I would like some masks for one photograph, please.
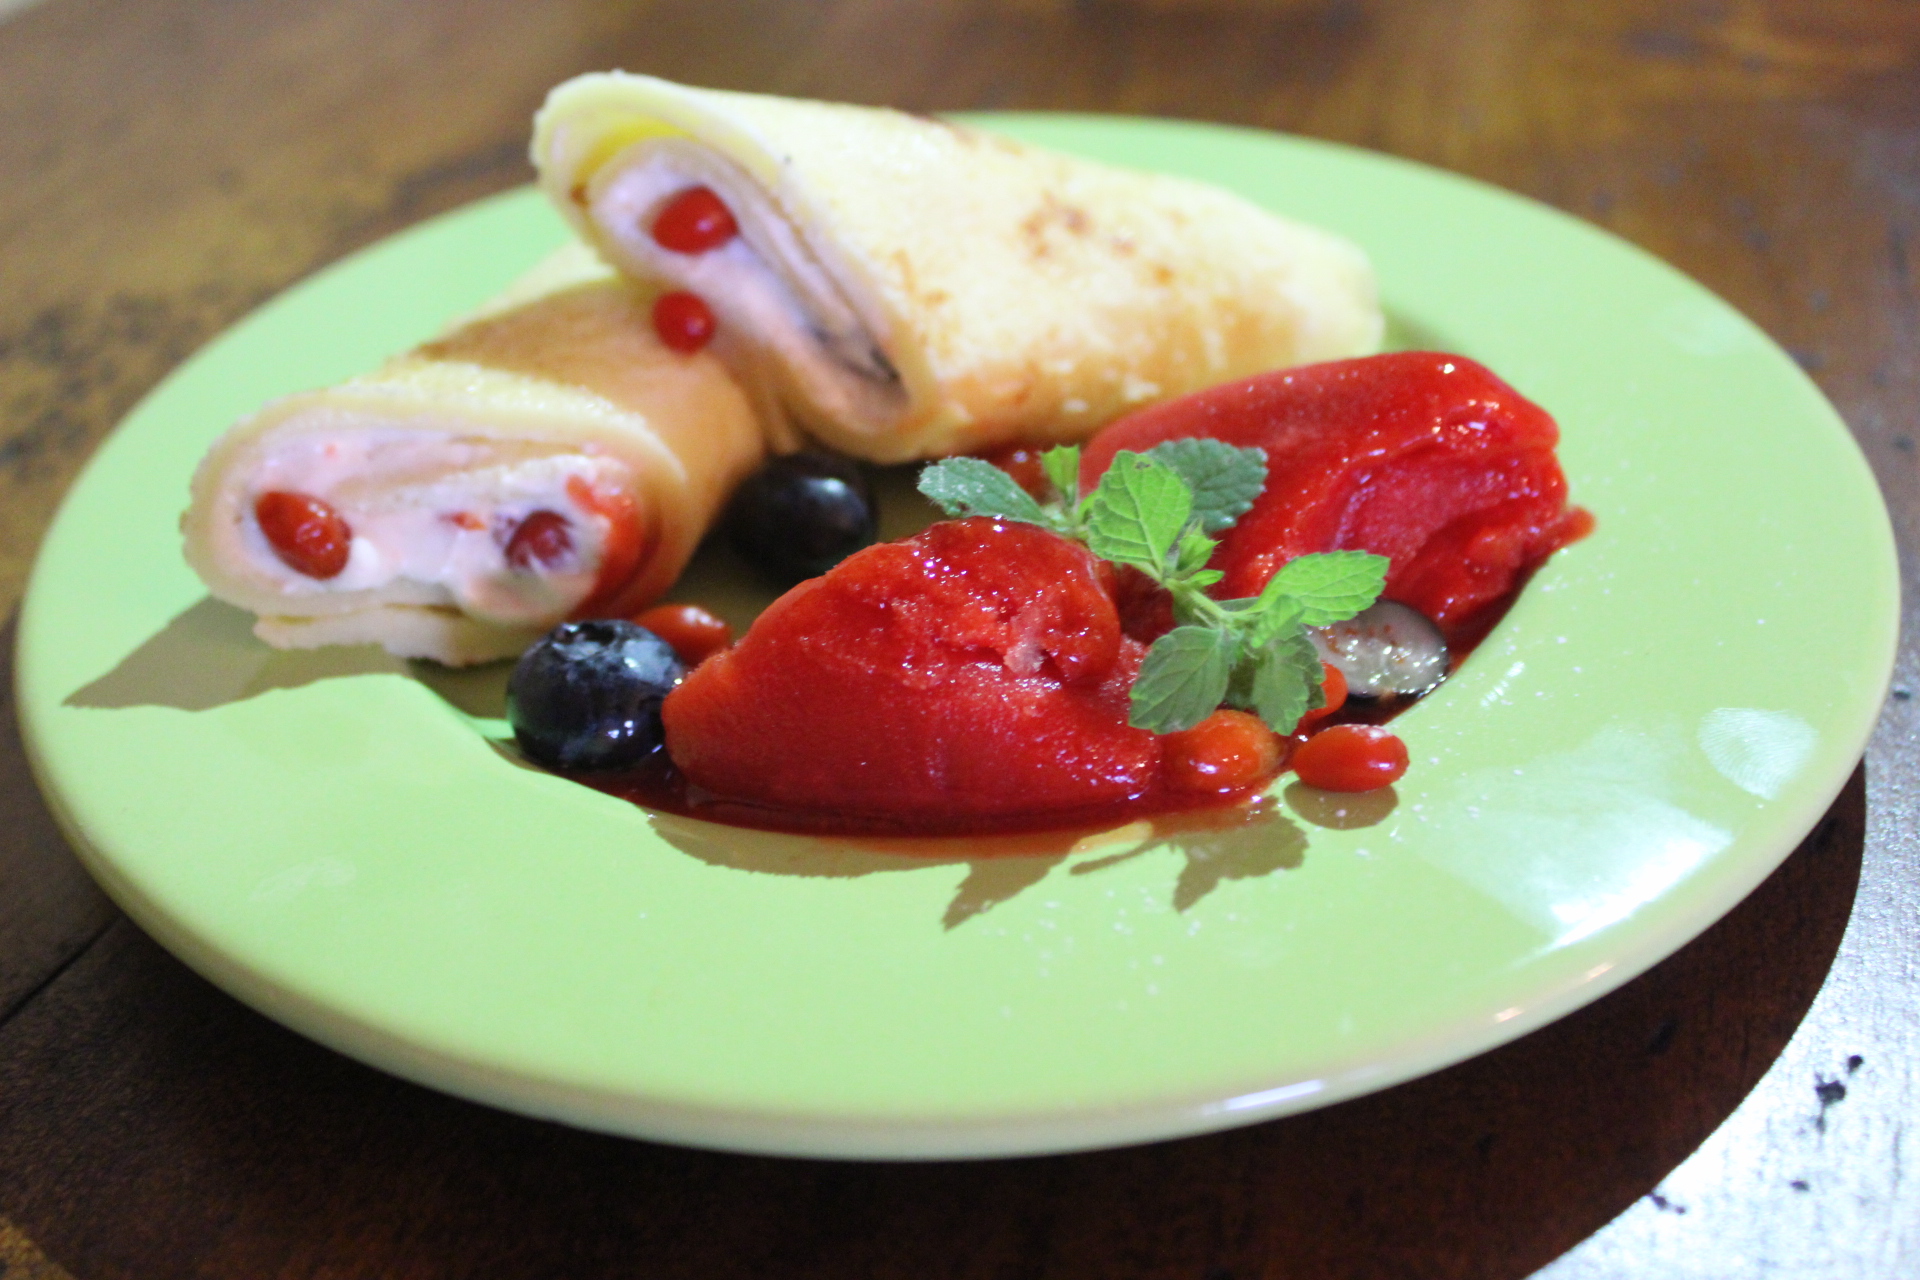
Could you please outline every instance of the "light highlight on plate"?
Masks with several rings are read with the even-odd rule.
[[[1315,1079],[1234,1097],[1206,1110],[1207,1114],[1227,1114],[1264,1108],[1307,1097],[1320,1092],[1325,1088],[1325,1081]]]
[[[1761,799],[1775,799],[1812,757],[1818,742],[1818,733],[1802,719],[1787,712],[1742,708],[1722,708],[1711,711],[1702,719],[1697,734],[1700,747],[1713,767],[1725,778],[1743,790]]]
[[[1730,832],[1689,812],[1679,802],[1690,749],[1675,725],[1639,729],[1610,725],[1573,750],[1528,760],[1524,774],[1500,766],[1469,774],[1449,788],[1445,803],[1478,815],[1472,825],[1422,831],[1421,855],[1494,899],[1541,933],[1547,950],[1567,946],[1628,918],[1730,842]]]

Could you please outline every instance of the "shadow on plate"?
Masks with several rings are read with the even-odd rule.
[[[1325,791],[1296,781],[1288,786],[1283,793],[1286,802],[1296,815],[1314,826],[1338,830],[1351,830],[1372,827],[1382,821],[1394,811],[1398,803],[1397,793],[1391,785],[1367,792],[1349,793]]]
[[[1182,860],[1172,890],[1172,904],[1184,913],[1229,880],[1253,879],[1302,865],[1307,836],[1271,795],[1253,805],[1160,816],[1116,828],[982,837],[825,839],[724,825],[663,813],[650,815],[656,832],[677,849],[712,865],[765,874],[846,877],[958,864],[969,868],[941,920],[949,930],[1036,885],[1064,863],[1074,876],[1095,874],[1122,863],[1171,854]],[[278,689],[300,688],[326,679],[388,673],[414,679],[468,717],[502,720],[509,663],[458,669],[399,659],[372,645],[302,650],[275,650],[254,637],[248,613],[207,596],[184,611],[108,671],[66,697],[69,706],[110,709],[157,705],[202,712]],[[1312,825],[1342,828],[1371,825],[1393,809],[1391,794],[1336,799],[1297,785],[1286,796],[1296,813]],[[489,738],[504,760],[530,769],[509,741]]]
[[[1381,348],[1386,351],[1452,351],[1455,345],[1437,331],[1405,315],[1389,309],[1386,314],[1386,329]]]
[[[961,865],[968,869],[941,919],[949,931],[1044,881],[1057,868],[1067,864],[1069,875],[1094,875],[1127,861],[1171,854],[1183,859],[1171,894],[1174,907],[1184,913],[1226,881],[1255,878],[1301,866],[1307,838],[1270,797],[1254,805],[1145,819],[1111,829],[946,837],[816,837],[726,825],[668,813],[650,813],[653,832],[679,851],[714,866],[768,875],[842,878]]]
[[[477,719],[503,717],[506,678],[511,668],[504,662],[460,669],[394,657],[375,645],[338,646],[307,650],[279,650],[262,643],[252,633],[252,616],[242,610],[207,596],[178,615],[109,670],[64,699],[68,706],[104,709],[161,706],[199,712],[250,699],[271,690],[300,688],[323,680],[372,674],[394,674],[416,679],[454,707]]]
[[[167,706],[189,711],[203,711],[254,697],[269,690],[297,688],[325,679],[376,673],[407,674],[409,664],[372,645],[308,650],[274,650],[253,637],[251,614],[208,596],[184,611],[104,674],[66,697],[66,706],[119,709],[141,706]]]

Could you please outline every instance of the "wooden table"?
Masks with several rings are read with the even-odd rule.
[[[1452,1070],[1335,1108],[1216,1136],[1084,1156],[904,1167],[744,1158],[616,1140],[496,1113],[404,1084],[303,1041],[216,992],[144,938],[91,887],[52,825],[28,777],[9,705],[0,720],[0,1276],[16,1277],[510,1276],[1379,1277],[1865,1277],[1920,1273],[1920,1192],[1914,1182],[1920,954],[1920,787],[1909,645],[1867,760],[1811,839],[1743,906],[1654,971],[1565,1021]],[[1907,545],[1920,515],[1913,428],[1920,401],[1920,7],[1894,0],[818,0],[256,2],[49,0],[0,23],[0,617],[10,613],[52,508],[95,443],[166,369],[262,299],[338,256],[430,214],[524,180],[527,118],[547,86],[579,71],[619,65],[698,83],[918,108],[1056,108],[1190,116],[1283,129],[1377,148],[1474,175],[1590,218],[1668,259],[1730,299],[1791,350],[1837,403],[1873,464]]]

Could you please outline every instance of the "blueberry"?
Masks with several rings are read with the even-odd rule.
[[[685,673],[672,648],[654,633],[625,620],[598,620],[563,623],[525,652],[516,665],[507,687],[507,715],[521,749],[531,761],[553,769],[580,771],[610,769],[633,765],[663,745],[660,704]]]
[[[797,453],[775,458],[740,486],[730,502],[723,525],[731,546],[763,573],[783,585],[822,574],[849,555],[874,541],[877,530],[876,508],[870,486],[859,467],[847,459],[823,453]]]
[[[1339,669],[1346,680],[1350,697],[1362,699],[1422,696],[1444,680],[1449,670],[1450,654],[1443,635],[1435,623],[1417,610],[1397,602],[1382,599],[1350,620],[1310,630],[1309,635],[1322,660]]]

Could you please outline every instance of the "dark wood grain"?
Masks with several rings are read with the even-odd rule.
[[[116,918],[79,873],[32,790],[7,710],[0,746],[0,1246],[79,1277],[546,1276],[1471,1277],[1791,1276],[1816,1280],[1920,1274],[1920,1194],[1907,1171],[1920,1101],[1920,770],[1911,640],[1865,766],[1809,843],[1733,915],[1663,965],[1587,1010],[1493,1054],[1369,1099],[1250,1130],[1120,1152],[992,1164],[895,1167],[743,1159],[620,1141],[504,1116],[401,1084],[301,1041],[217,994]],[[1900,0],[808,0],[626,2],[50,0],[0,23],[0,609],[10,611],[57,498],[110,425],[181,357],[265,297],[359,245],[525,177],[526,119],[547,86],[575,72],[618,65],[700,83],[919,108],[1039,108],[1160,113],[1285,129],[1391,151],[1525,192],[1611,228],[1705,281],[1783,342],[1841,409],[1885,490],[1911,578],[1920,516],[1920,6]]]
[[[0,685],[0,1024],[105,929],[117,913],[75,861],[36,790],[16,726],[14,691],[10,680]],[[10,619],[0,630],[0,653],[12,655],[16,623]]]

